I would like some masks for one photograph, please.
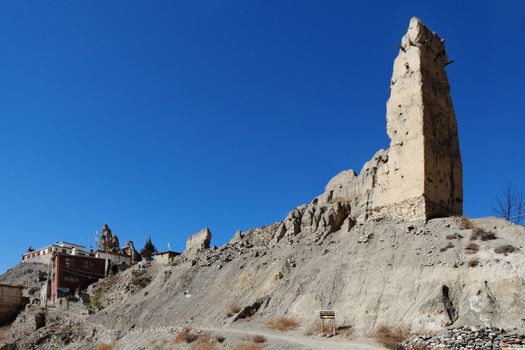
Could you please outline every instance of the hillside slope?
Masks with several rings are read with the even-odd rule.
[[[525,242],[525,228],[492,218],[469,221],[459,218],[435,219],[426,224],[370,222],[347,231],[341,230],[315,243],[316,234],[297,234],[272,245],[272,231],[277,225],[247,234],[244,238],[212,252],[206,252],[194,258],[180,257],[170,266],[155,264],[143,271],[134,269],[94,285],[93,292],[101,295],[104,310],[92,316],[93,320],[121,330],[190,323],[202,326],[219,326],[235,324],[235,316],[229,317],[231,304],[246,306],[262,304],[249,321],[260,326],[266,321],[287,315],[300,321],[305,326],[316,320],[320,309],[336,309],[338,323],[350,325],[359,333],[365,334],[381,324],[403,325],[416,331],[437,330],[449,325],[479,324],[506,327],[522,327],[521,318],[525,305],[521,297],[525,291],[525,284],[520,276],[525,264],[525,257],[522,248]],[[140,288],[137,278],[148,284]]]

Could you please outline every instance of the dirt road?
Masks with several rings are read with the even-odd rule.
[[[385,350],[386,348],[376,344],[359,341],[350,341],[309,337],[291,333],[280,333],[274,332],[264,329],[253,329],[231,328],[220,328],[211,327],[207,328],[201,328],[202,330],[224,334],[243,335],[251,336],[256,335],[262,335],[269,340],[273,340],[282,343],[286,343],[304,347],[304,349],[317,350]]]

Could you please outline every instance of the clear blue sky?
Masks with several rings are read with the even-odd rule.
[[[212,228],[214,245],[224,244],[238,228],[244,230],[281,220],[291,209],[319,194],[328,180],[343,169],[358,169],[380,148],[387,147],[385,107],[393,60],[411,16],[416,16],[445,38],[449,57],[457,62],[447,67],[459,126],[464,167],[465,214],[474,217],[490,215],[496,195],[509,180],[524,192],[525,9],[522,1],[381,1],[188,1],[3,1],[0,7],[0,233],[2,237],[0,272],[17,263],[29,244],[38,247],[61,240],[93,244],[95,233],[106,222],[124,243],[129,238],[140,248],[149,234],[158,248],[182,250],[186,236],[206,226]]]

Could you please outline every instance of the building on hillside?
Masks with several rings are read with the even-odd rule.
[[[158,262],[163,264],[167,264],[171,262],[173,258],[181,254],[182,253],[175,252],[168,250],[169,251],[158,252],[153,254],[153,258],[155,262]]]
[[[26,253],[22,255],[22,262],[31,262],[48,263],[51,261],[53,253],[67,254],[71,255],[86,256],[90,254],[84,251],[84,246],[66,242],[57,242],[57,243],[35,250],[29,247]]]
[[[51,303],[55,303],[58,298],[75,293],[77,289],[81,290],[100,279],[105,277],[105,260],[92,256],[69,255],[64,253],[57,253],[53,255],[51,273],[51,284],[50,293]]]
[[[131,256],[126,254],[110,251],[96,250],[98,251],[94,254],[96,258],[105,259],[103,260],[108,259],[110,265],[115,265],[129,267],[132,265],[132,261]]]

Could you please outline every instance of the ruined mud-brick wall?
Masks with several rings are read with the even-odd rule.
[[[13,320],[16,316],[21,308],[25,305],[26,301],[22,294],[22,287],[15,286],[5,285],[0,284],[0,324]]]
[[[378,151],[371,161],[365,164],[358,176],[352,169],[339,174],[329,182],[323,194],[314,200],[313,205],[347,202],[351,204],[351,216],[359,222],[384,217],[404,221],[424,221],[431,218],[462,214],[462,168],[456,120],[450,96],[450,89],[445,67],[448,62],[443,40],[420,22],[417,18],[412,18],[407,34],[403,37],[398,56],[395,60],[391,84],[391,95],[387,105],[387,132],[391,141],[389,149]]]
[[[205,228],[200,231],[190,236],[186,241],[186,247],[184,252],[186,255],[194,253],[201,251],[209,250],[212,236],[211,231],[207,228]]]
[[[442,39],[426,27],[417,19],[412,18],[407,34],[403,37],[399,54],[395,61],[391,83],[391,96],[387,104],[387,131],[390,138],[388,185],[387,190],[375,199],[375,205],[381,207],[403,202],[407,209],[413,202],[424,204],[416,206],[413,215],[428,218],[453,214],[462,214],[462,169],[456,120],[450,96],[450,89],[445,68],[448,60]]]

